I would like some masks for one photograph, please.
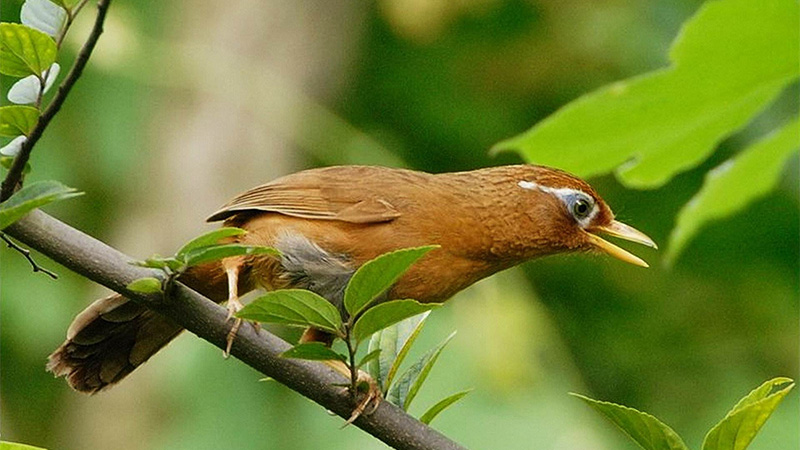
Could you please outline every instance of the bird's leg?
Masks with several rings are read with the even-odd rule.
[[[329,360],[323,362],[328,366],[348,380],[355,380],[351,388],[356,390],[352,392],[354,399],[358,399],[359,386],[367,386],[364,397],[358,402],[351,415],[346,422],[345,426],[350,424],[366,411],[368,406],[372,405],[371,409],[366,414],[371,414],[378,406],[383,397],[380,388],[375,380],[366,372],[358,369],[354,377],[350,367],[345,362],[338,360]],[[328,346],[332,344],[334,337],[328,333],[323,332],[309,327],[300,338],[300,343],[311,342],[321,342]]]
[[[241,310],[243,306],[238,297],[238,275],[241,266],[239,263],[225,267],[228,283],[228,289],[229,293],[227,303],[228,314],[227,319],[229,320],[233,317],[235,313]],[[242,322],[242,319],[236,318],[231,329],[228,334],[226,340],[227,344],[223,354],[226,358],[230,355],[230,351],[234,339]]]

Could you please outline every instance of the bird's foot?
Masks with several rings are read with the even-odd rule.
[[[223,356],[228,359],[232,345],[237,333],[244,319],[234,318],[234,315],[243,308],[243,304],[235,297],[228,300],[227,307],[228,311],[227,320],[235,319],[226,339],[226,348],[223,352]]]
[[[344,426],[350,425],[352,423],[363,414],[372,414],[378,407],[383,398],[380,388],[375,380],[367,373],[358,369],[354,397],[357,398],[361,397],[351,415]]]

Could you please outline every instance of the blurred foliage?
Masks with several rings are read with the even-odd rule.
[[[174,248],[201,229],[202,216],[218,205],[198,206],[202,199],[187,196],[171,205],[173,212],[197,217],[197,228],[178,231],[172,241],[126,239],[126,226],[149,214],[166,194],[163,167],[202,127],[184,129],[182,120],[209,101],[215,108],[203,139],[212,143],[180,161],[178,171],[190,173],[198,162],[272,145],[297,157],[295,169],[322,164],[367,162],[406,166],[434,172],[520,162],[512,153],[491,157],[486,152],[495,142],[522,132],[573,99],[609,83],[664,66],[669,43],[702,2],[692,0],[594,1],[475,0],[449,1],[384,0],[359,4],[343,18],[331,13],[330,2],[247,3],[114,1],[96,56],[32,156],[32,179],[56,179],[87,193],[79,199],[45,208],[56,216],[138,257]],[[780,374],[797,379],[800,354],[798,161],[793,156],[776,189],[730,219],[704,227],[669,271],[659,264],[657,252],[643,255],[653,266],[645,271],[606,258],[583,255],[550,257],[484,280],[432,314],[416,347],[433,348],[450,329],[460,331],[441,356],[435,373],[415,401],[421,413],[445,394],[472,386],[476,389],[456,407],[436,419],[435,427],[470,448],[635,449],[565,392],[577,391],[653,412],[680,431],[689,447],[698,447],[705,433],[751,386]],[[50,448],[235,448],[383,448],[356,428],[340,429],[341,421],[276,383],[256,383],[260,375],[236,362],[221,359],[217,349],[189,336],[177,340],[118,387],[90,398],[78,395],[43,371],[46,357],[60,343],[72,317],[102,291],[61,267],[58,283],[32,273],[20,255],[2,249],[0,288],[0,431],[5,438]],[[627,191],[608,175],[590,180],[621,218],[664,243],[680,209],[701,187],[705,173],[798,112],[798,90],[796,83],[740,132],[723,141],[713,156],[654,191]],[[314,42],[342,42],[348,29],[356,36],[339,73],[310,80],[269,68],[267,58],[289,61],[294,69],[309,63],[301,56],[335,54],[340,48],[319,51]],[[792,398],[766,424],[750,450],[784,450],[800,440],[800,409]],[[246,158],[217,190],[228,196],[262,181],[276,163],[275,152],[263,158]],[[248,56],[242,48],[262,35],[289,35],[299,27],[308,39],[276,43],[258,57]],[[77,22],[59,57],[63,67],[74,56],[87,25]],[[2,21],[18,21],[20,0],[0,1]],[[180,222],[174,218],[142,230],[146,237],[172,231]],[[268,24],[242,39],[231,38],[250,18]],[[282,121],[273,105],[287,104],[296,120]],[[338,34],[318,34],[336,19],[345,24]],[[249,12],[278,7],[284,14],[266,18]],[[210,33],[216,20],[224,24],[225,32]],[[187,38],[200,29],[209,40]],[[220,141],[232,141],[233,150],[221,149]],[[0,77],[4,94],[12,79]],[[200,176],[193,190],[209,182]],[[51,270],[56,264],[39,257]]]

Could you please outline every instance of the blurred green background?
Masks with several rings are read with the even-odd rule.
[[[182,242],[210,228],[202,220],[234,194],[278,176],[312,166],[361,163],[401,166],[436,172],[519,162],[515,155],[487,156],[490,145],[523,131],[578,95],[613,81],[664,66],[669,42],[701,2],[666,0],[388,0],[357,2],[240,0],[235,2],[115,0],[95,56],[59,115],[33,153],[34,179],[57,179],[87,194],[46,210],[135,257],[172,253]],[[705,228],[672,269],[663,266],[656,251],[633,249],[653,266],[647,271],[601,256],[558,256],[536,261],[484,281],[462,293],[431,316],[415,350],[420,352],[458,330],[411,411],[418,414],[442,396],[473,386],[476,390],[432,424],[469,448],[634,449],[634,445],[567,392],[573,391],[647,410],[673,427],[694,448],[740,396],[775,375],[797,378],[800,355],[798,157],[787,166],[780,188],[734,217]],[[193,336],[183,336],[114,389],[91,397],[78,394],[43,370],[47,355],[61,343],[72,317],[104,290],[39,256],[39,261],[62,275],[57,282],[31,272],[23,257],[3,249],[0,309],[0,432],[4,438],[56,449],[383,448],[382,444],[355,428],[340,430],[341,420],[275,382],[259,383],[260,375]],[[664,244],[679,209],[699,188],[704,173],[726,159],[753,133],[774,127],[785,111],[798,110],[796,86],[743,133],[725,142],[709,161],[655,191],[625,190],[611,177],[594,178],[592,182],[621,218]],[[791,393],[752,444],[754,450],[798,449],[800,414],[796,393]],[[68,65],[87,34],[94,11],[87,7],[68,38],[60,62]],[[21,0],[2,1],[2,21],[17,21]],[[3,77],[3,93],[13,80]]]

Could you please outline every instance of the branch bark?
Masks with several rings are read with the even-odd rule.
[[[144,277],[164,277],[161,272],[131,265],[132,258],[40,211],[35,211],[3,231],[70,269],[92,280],[126,296],[170,318],[191,332],[222,349],[226,347],[226,337],[231,324],[226,318],[226,309],[177,282],[174,291],[166,299],[160,295],[145,295],[127,290],[126,286],[132,281]],[[291,347],[288,343],[263,330],[257,330],[249,325],[242,325],[231,350],[231,355],[266,375],[278,381],[344,418],[349,418],[353,408],[352,400],[346,390],[333,384],[347,382],[341,376],[321,363],[282,358],[277,355]],[[415,419],[387,401],[382,401],[373,413],[361,415],[353,424],[396,449],[463,449],[460,445]]]

